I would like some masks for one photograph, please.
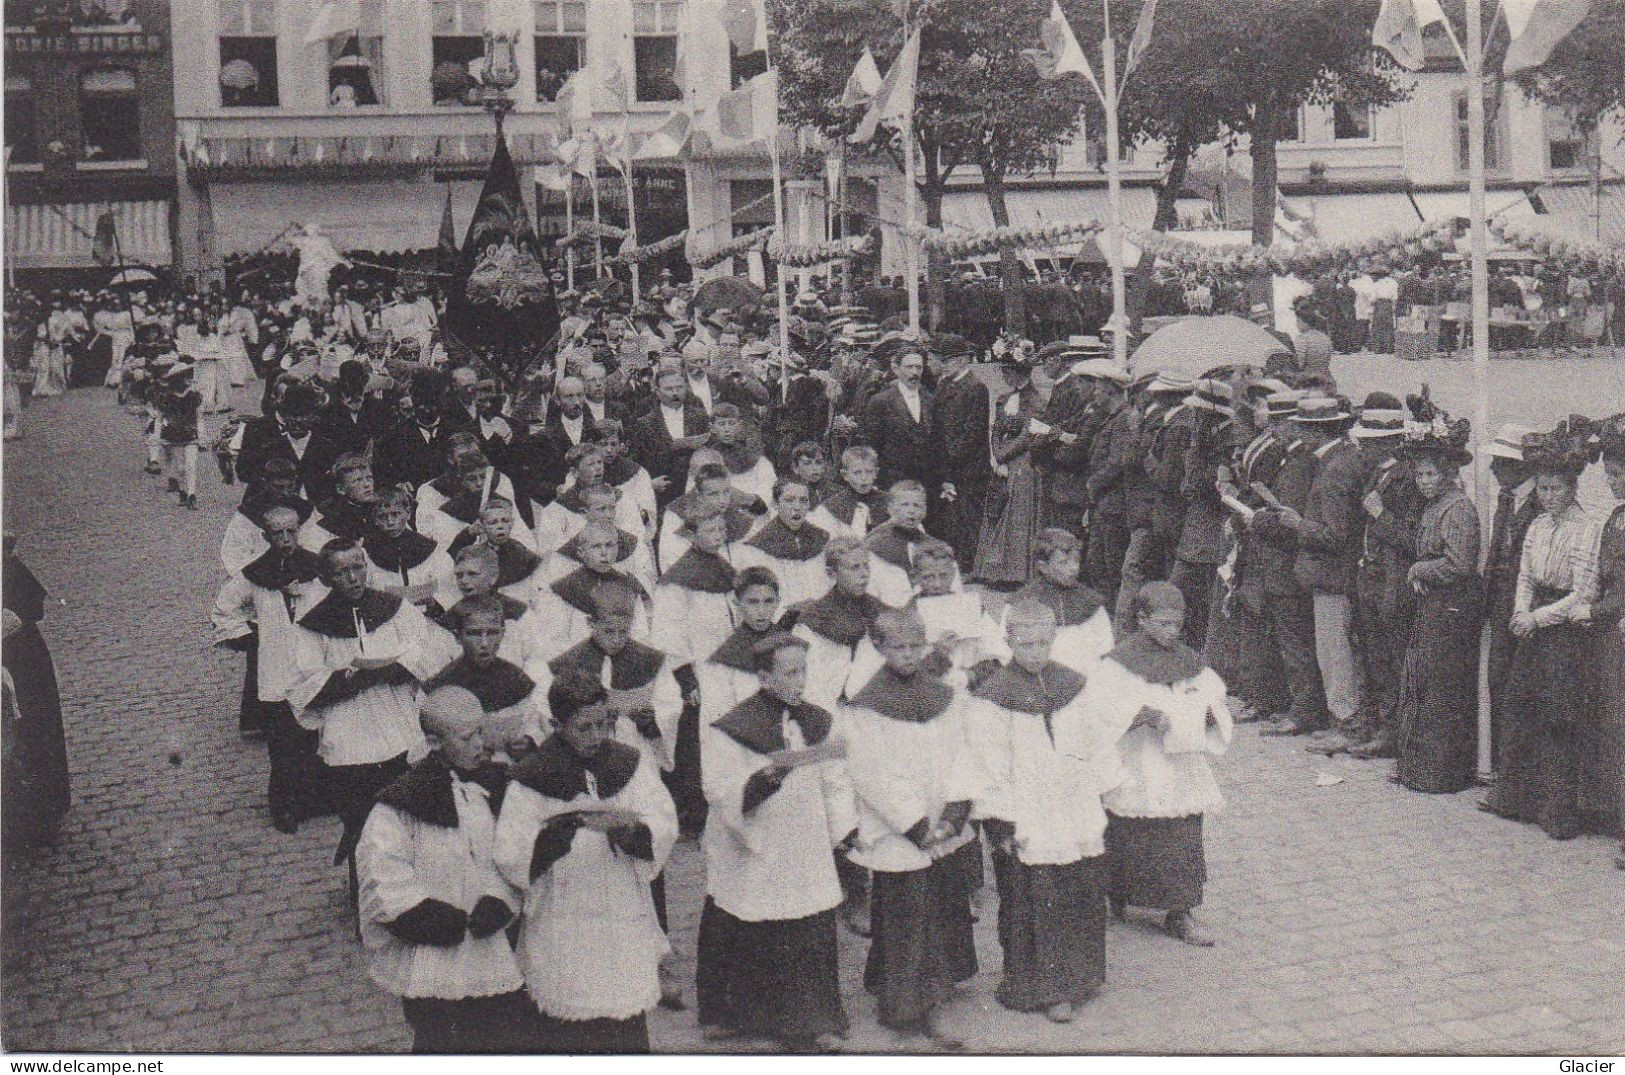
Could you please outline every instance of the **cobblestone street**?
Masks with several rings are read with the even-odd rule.
[[[62,684],[75,801],[58,842],[23,865],[25,898],[5,943],[4,1046],[10,1050],[401,1052],[410,1042],[398,1005],[369,982],[345,906],[343,872],[330,864],[338,824],[330,818],[286,837],[271,828],[264,805],[265,748],[237,736],[240,657],[209,649],[208,608],[223,578],[216,550],[242,488],[222,486],[211,457],[200,459],[200,511],[188,512],[142,471],[141,423],[99,388],[35,403],[22,413],[25,438],[5,445],[5,524],[54,600],[44,625]],[[999,964],[991,883],[982,896],[979,941],[983,970],[952,1005],[951,1022],[981,1052],[1625,1053],[1625,875],[1612,867],[1616,844],[1595,836],[1564,843],[1475,810],[1479,791],[1434,798],[1406,792],[1387,780],[1390,763],[1318,759],[1293,740],[1260,740],[1249,725],[1216,768],[1231,806],[1207,823],[1210,883],[1200,917],[1220,943],[1203,951],[1164,939],[1146,918],[1111,927],[1106,991],[1069,1027],[1001,1010],[992,997]],[[704,884],[697,844],[681,844],[669,869],[673,932],[692,994],[692,954]],[[841,957],[855,1051],[901,1050],[909,1043],[878,1027],[860,981],[864,942],[843,932]],[[656,1049],[681,1052],[702,1046],[692,1011],[651,1017]],[[1342,781],[1317,787],[1322,772]]]

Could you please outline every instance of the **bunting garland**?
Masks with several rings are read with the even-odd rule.
[[[770,241],[767,248],[767,256],[779,264],[796,268],[807,268],[833,261],[854,257],[869,252],[873,246],[873,236],[866,234],[846,238],[814,243],[781,245],[776,241]]]
[[[1103,230],[1103,224],[1094,220],[1040,226],[1006,227],[968,233],[950,234],[934,229],[923,230],[923,243],[929,249],[953,258],[983,256],[1003,251],[1050,247],[1080,242]]]
[[[1141,231],[1131,237],[1147,257],[1154,257],[1178,269],[1186,271],[1249,275],[1266,268],[1276,275],[1294,275],[1325,270],[1354,260],[1385,257],[1417,258],[1429,253],[1438,253],[1453,248],[1453,227],[1448,224],[1434,224],[1341,245],[1310,241],[1283,248],[1236,244],[1213,247],[1163,232]]]
[[[710,268],[730,258],[741,255],[765,245],[771,238],[775,230],[771,225],[732,240],[704,254],[689,256],[690,263],[701,269]]]

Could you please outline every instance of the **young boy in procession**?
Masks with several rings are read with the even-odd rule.
[[[504,497],[492,495],[481,508],[477,522],[464,529],[451,543],[448,551],[454,556],[469,545],[482,541],[497,552],[498,559],[497,590],[529,605],[535,602],[544,584],[541,559],[525,545],[512,537],[517,519],[513,503]]]
[[[653,595],[652,634],[679,664],[697,665],[707,659],[731,634],[735,626],[731,601],[736,572],[722,552],[728,535],[726,513],[713,507],[698,509],[685,537],[691,545],[662,575]]]
[[[624,424],[620,418],[607,417],[597,422],[596,437],[604,455],[604,483],[619,494],[618,500],[629,508],[626,518],[639,520],[641,527],[632,529],[646,542],[653,542],[659,510],[650,474],[627,453]]]
[[[469,443],[454,449],[452,460],[453,469],[460,486],[455,494],[435,504],[433,499],[425,500],[423,490],[419,491],[417,530],[449,551],[452,544],[465,529],[479,521],[486,504],[492,496],[501,496],[512,505],[511,488],[499,489],[496,483],[497,474],[477,445]],[[520,520],[513,519],[510,524],[510,536],[528,549],[536,539]],[[432,489],[432,483],[422,488]]]
[[[888,492],[886,521],[871,527],[865,538],[865,545],[875,557],[872,567],[871,592],[887,604],[900,608],[908,603],[914,592],[911,573],[916,547],[930,537],[923,528],[927,512],[927,493],[922,483],[905,478],[893,484]]]
[[[295,511],[301,526],[310,516],[314,506],[299,496],[299,478],[295,462],[285,457],[277,457],[267,461],[261,469],[259,478],[245,489],[243,499],[229,521],[222,539],[220,553],[221,562],[228,574],[238,574],[246,565],[265,553],[269,547],[262,526],[263,510],[273,504],[285,504]]]
[[[615,488],[606,484],[583,491],[579,499],[584,509],[584,526],[544,561],[541,574],[543,588],[583,565],[581,546],[585,532],[592,527],[607,527],[616,533],[616,551],[612,564],[616,569],[634,578],[648,591],[652,591],[658,580],[652,548],[640,531],[628,530],[619,525],[618,506],[623,498]]]
[[[403,486],[382,489],[373,502],[371,523],[361,541],[368,559],[371,585],[387,593],[397,594],[418,607],[426,607],[437,600],[450,604],[458,596],[453,559],[432,540],[409,529],[415,500]]]
[[[833,710],[844,697],[857,646],[866,638],[877,616],[891,608],[869,592],[871,556],[860,539],[850,534],[838,534],[828,541],[824,550],[825,569],[832,582],[831,588],[817,600],[795,607],[796,621],[792,634],[808,643],[809,702]]]
[[[335,863],[350,858],[376,792],[407,770],[407,755],[423,744],[416,697],[417,683],[429,677],[425,649],[429,624],[412,603],[369,587],[366,554],[356,542],[341,538],[328,542],[321,551],[321,580],[330,593],[300,617],[295,645],[295,670],[286,697],[302,727],[321,731],[319,750],[334,803],[344,828]]]
[[[928,657],[928,671],[941,676],[952,687],[962,691],[1010,657],[1002,627],[984,612],[978,593],[953,588],[958,579],[957,557],[949,543],[929,537],[916,546],[910,573],[916,593],[904,607],[919,615],[926,628],[927,639],[933,651]],[[858,644],[846,685],[849,694],[861,689],[884,662],[871,638]]]
[[[437,602],[428,609],[429,626],[425,643],[425,658],[430,668],[437,673],[458,657],[462,649],[457,637],[460,605],[471,597],[489,595],[494,597],[503,611],[505,626],[499,654],[505,660],[517,666],[535,681],[545,683],[548,677],[546,667],[549,656],[544,625],[535,608],[495,590],[499,567],[496,551],[485,545],[470,545],[458,554],[454,567],[454,577],[459,597],[448,609]]]
[[[615,559],[620,549],[619,532],[607,523],[595,521],[572,540],[581,558],[580,565],[541,590],[535,609],[543,630],[542,647],[550,660],[586,639],[591,633],[590,619],[594,613],[593,596],[599,587],[607,583],[622,584],[637,597],[631,629],[633,639],[648,640],[651,632],[651,596],[641,583],[618,566]]]
[[[780,583],[782,600],[790,606],[814,600],[828,591],[831,582],[822,562],[822,553],[829,536],[827,532],[807,521],[811,502],[809,487],[799,478],[783,478],[774,483],[772,494],[775,516],[735,549],[733,561],[737,567],[762,566],[772,571]]]
[[[412,1029],[414,1054],[530,1053],[540,1048],[539,1015],[523,991],[524,981],[504,930],[515,917],[520,893],[498,873],[494,855],[497,812],[502,801],[501,788],[489,788],[480,778],[490,756],[480,704],[465,690],[446,686],[432,691],[423,705],[421,724],[429,755],[380,791],[367,817],[357,849],[362,940],[370,978],[382,988],[401,998],[404,1015]]]
[[[268,802],[273,825],[282,833],[296,832],[301,820],[314,814],[318,776],[315,735],[299,726],[285,698],[295,674],[296,621],[322,597],[321,559],[298,545],[299,516],[293,507],[272,504],[261,517],[268,550],[229,578],[217,597],[212,615],[216,644],[244,651],[252,680],[245,689],[244,704],[256,709],[255,718],[244,723],[264,730],[270,767]]]
[[[711,441],[709,446],[721,455],[734,489],[764,503],[770,502],[776,477],[773,465],[750,440],[743,414],[737,404],[720,402],[714,406],[711,416]]]
[[[976,812],[991,847],[999,898],[999,936],[1004,949],[1004,974],[995,994],[1002,1006],[1019,1011],[1043,1011],[1053,1023],[1071,1022],[1078,1008],[1093,998],[1105,979],[1107,906],[1106,816],[1101,797],[1121,780],[1114,738],[1100,729],[1086,699],[1084,675],[1052,658],[1057,634],[1055,610],[1038,600],[1021,599],[1012,604],[1005,619],[1011,661],[976,687],[971,707],[976,748],[990,785],[977,801]]]
[[[1215,942],[1191,920],[1191,911],[1202,902],[1206,870],[1202,831],[1203,815],[1224,805],[1207,757],[1225,752],[1234,731],[1224,683],[1180,637],[1186,615],[1182,593],[1168,582],[1145,583],[1134,602],[1139,630],[1108,654],[1091,675],[1086,702],[1102,726],[1119,737],[1117,747],[1124,773],[1123,781],[1104,798],[1110,821],[1106,834],[1111,863],[1110,900],[1113,914],[1122,919],[1129,905],[1165,911],[1163,928],[1172,937],[1203,948]]]
[[[867,535],[869,529],[884,521],[887,511],[887,495],[875,486],[879,471],[878,454],[868,445],[858,445],[846,449],[841,455],[840,486],[822,501],[810,516],[810,521],[833,534],[849,533],[861,539]]]
[[[848,1027],[839,992],[835,911],[844,899],[831,848],[850,844],[856,836],[857,816],[846,762],[832,746],[833,718],[828,711],[802,701],[807,676],[806,643],[779,631],[753,643],[750,653],[761,687],[704,731],[702,762],[711,821],[704,835],[707,893],[699,930],[696,977],[700,1025],[711,1041],[739,1032],[777,1039],[793,1052],[834,1052]],[[799,751],[826,749],[797,758]]]
[[[320,501],[302,529],[300,539],[302,546],[317,553],[330,541],[340,538],[352,541],[362,541],[372,519],[375,491],[373,471],[370,463],[364,455],[348,454],[336,459],[331,470],[335,489],[334,493]]]
[[[591,491],[605,487],[604,477],[605,455],[601,446],[587,440],[570,448],[565,457],[571,472],[556,497],[536,514],[535,547],[538,554],[546,560],[584,528],[588,520],[588,496]],[[616,526],[620,525],[618,498]]]
[[[617,719],[602,683],[585,675],[569,674],[554,681],[548,703],[559,731],[514,769],[497,824],[495,859],[502,876],[525,893],[517,955],[529,994],[542,1015],[542,1050],[560,1053],[645,1053],[650,1050],[646,1014],[662,998],[658,966],[670,947],[657,919],[649,885],[662,868],[677,835],[675,807],[653,766],[636,749],[615,740]]]
[[[179,504],[191,510],[196,510],[199,420],[203,399],[193,385],[193,365],[177,362],[164,371],[156,399],[159,431],[169,490],[179,495]]]
[[[963,1041],[946,1028],[941,1007],[956,985],[977,973],[970,898],[980,879],[981,847],[968,823],[974,802],[989,792],[983,766],[970,746],[970,727],[965,700],[923,667],[930,648],[918,615],[890,609],[876,618],[873,631],[885,665],[840,713],[859,816],[859,834],[850,860],[872,872],[871,915],[873,938],[865,971],[865,987],[877,996],[880,1023],[895,1030],[921,1034],[942,1048],[961,1049]]]
[[[733,597],[737,627],[709,658],[694,668],[700,699],[699,725],[702,739],[706,728],[756,692],[759,687],[753,648],[780,628],[779,618],[780,600],[778,581],[766,567],[754,566],[740,571],[736,578]]]
[[[691,489],[669,505],[661,527],[658,548],[659,563],[664,571],[675,564],[689,548],[689,533],[699,516],[720,512],[727,521],[723,555],[732,563],[733,547],[747,538],[760,523],[756,516],[736,502],[736,493],[725,467],[719,462],[709,462],[703,449],[691,459]]]
[[[516,664],[501,657],[507,631],[507,617],[499,595],[484,592],[461,600],[450,613],[461,653],[423,685],[427,695],[447,686],[468,691],[477,701],[483,714],[482,727],[486,746],[503,761],[512,763],[530,752],[546,738],[548,719],[545,708],[551,675],[538,681]]]
[[[1020,602],[1037,602],[1049,607],[1055,614],[1057,633],[1053,651],[1057,661],[1087,676],[1114,645],[1114,635],[1110,609],[1099,594],[1081,580],[1083,546],[1077,535],[1063,528],[1046,528],[1040,532],[1034,546],[1034,577],[1016,593],[1006,611]]]
[[[815,441],[805,441],[795,445],[791,452],[790,459],[792,474],[806,484],[810,493],[813,511],[837,493],[841,483],[831,475],[828,458],[823,446]]]

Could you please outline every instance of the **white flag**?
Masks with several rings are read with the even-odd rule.
[[[845,85],[839,103],[844,107],[855,107],[868,104],[880,89],[883,82],[871,49],[866,45]]]
[[[899,128],[912,122],[916,91],[917,72],[920,48],[920,31],[916,30],[908,38],[871,103],[857,130],[848,139],[855,145],[873,140],[878,126],[883,123]]]
[[[1428,25],[1445,23],[1445,16],[1437,0],[1383,0],[1372,33],[1372,45],[1388,52],[1400,66],[1410,71],[1420,71],[1427,61],[1421,33]]]
[[[1054,79],[1072,73],[1082,74],[1101,99],[1105,99],[1098,81],[1089,62],[1067,20],[1058,0],[1053,0],[1050,14],[1043,22],[1040,29],[1042,49],[1022,49],[1022,55],[1036,66],[1043,79]]]

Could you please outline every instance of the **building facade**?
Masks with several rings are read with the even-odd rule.
[[[159,0],[86,0],[75,2],[8,0],[4,3],[6,220],[5,247],[8,269],[24,280],[54,274],[65,280],[117,263],[163,268],[172,265],[176,179],[175,136],[168,4]]]

